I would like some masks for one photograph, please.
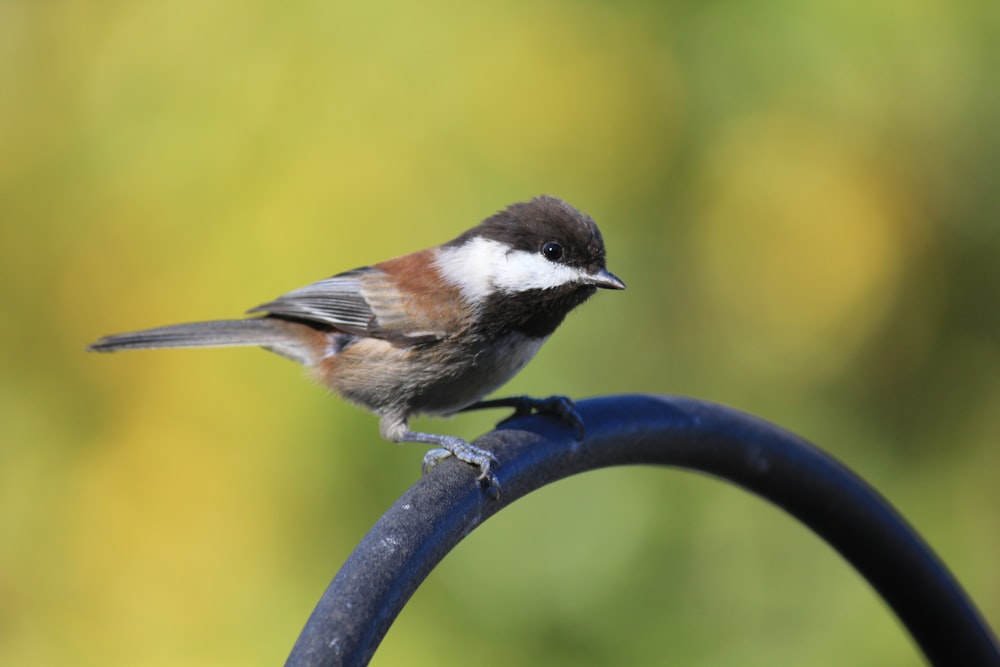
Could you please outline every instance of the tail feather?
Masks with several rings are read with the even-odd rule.
[[[222,320],[173,325],[132,332],[109,335],[101,338],[87,347],[88,351],[103,352],[113,352],[123,350],[166,348],[187,348],[253,346],[264,347],[301,363],[307,363],[313,358],[302,335],[297,336],[287,327],[300,327],[304,325],[263,317],[240,320]]]

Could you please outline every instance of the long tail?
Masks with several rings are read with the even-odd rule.
[[[111,352],[126,350],[164,348],[186,348],[252,346],[260,346],[304,364],[310,363],[313,358],[313,350],[310,344],[317,332],[306,325],[266,317],[237,320],[222,320],[173,325],[138,331],[105,336],[88,346],[88,351]]]

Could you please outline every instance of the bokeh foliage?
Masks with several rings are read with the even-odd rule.
[[[610,267],[630,285],[625,293],[601,294],[577,312],[509,391],[574,395],[642,391],[695,395],[751,411],[814,440],[878,486],[935,546],[995,625],[1000,621],[1000,307],[1000,94],[1000,5],[990,0],[870,2],[595,2],[401,3],[0,0],[0,338],[0,664],[274,664],[283,659],[323,587],[368,526],[416,478],[422,451],[378,442],[375,419],[311,387],[288,362],[256,351],[175,351],[96,357],[81,348],[102,333],[179,321],[230,316],[308,281],[450,238],[504,204],[549,191],[592,213],[605,231]],[[432,575],[390,633],[374,664],[909,665],[918,659],[908,639],[867,586],[821,543],[772,507],[713,481],[672,471],[629,469],[582,475],[527,498],[480,529]],[[496,414],[417,424],[470,437],[489,428]]]

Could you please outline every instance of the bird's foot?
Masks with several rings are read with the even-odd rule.
[[[500,484],[491,469],[499,464],[495,457],[490,451],[474,445],[459,437],[413,432],[406,432],[401,440],[432,444],[438,446],[425,454],[422,467],[425,474],[441,460],[449,457],[453,457],[478,468],[479,474],[476,479],[482,487],[489,489],[494,497],[499,497]]]
[[[558,395],[545,398],[535,398],[527,396],[518,396],[487,400],[476,403],[463,409],[468,410],[503,407],[514,408],[514,413],[501,421],[496,426],[501,426],[516,418],[527,416],[533,413],[552,415],[571,427],[577,440],[582,440],[585,434],[585,429],[583,421],[572,400],[567,397]]]

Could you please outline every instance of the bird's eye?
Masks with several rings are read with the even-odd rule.
[[[541,248],[541,252],[544,257],[550,261],[557,262],[563,255],[563,248],[558,242],[545,242]]]

